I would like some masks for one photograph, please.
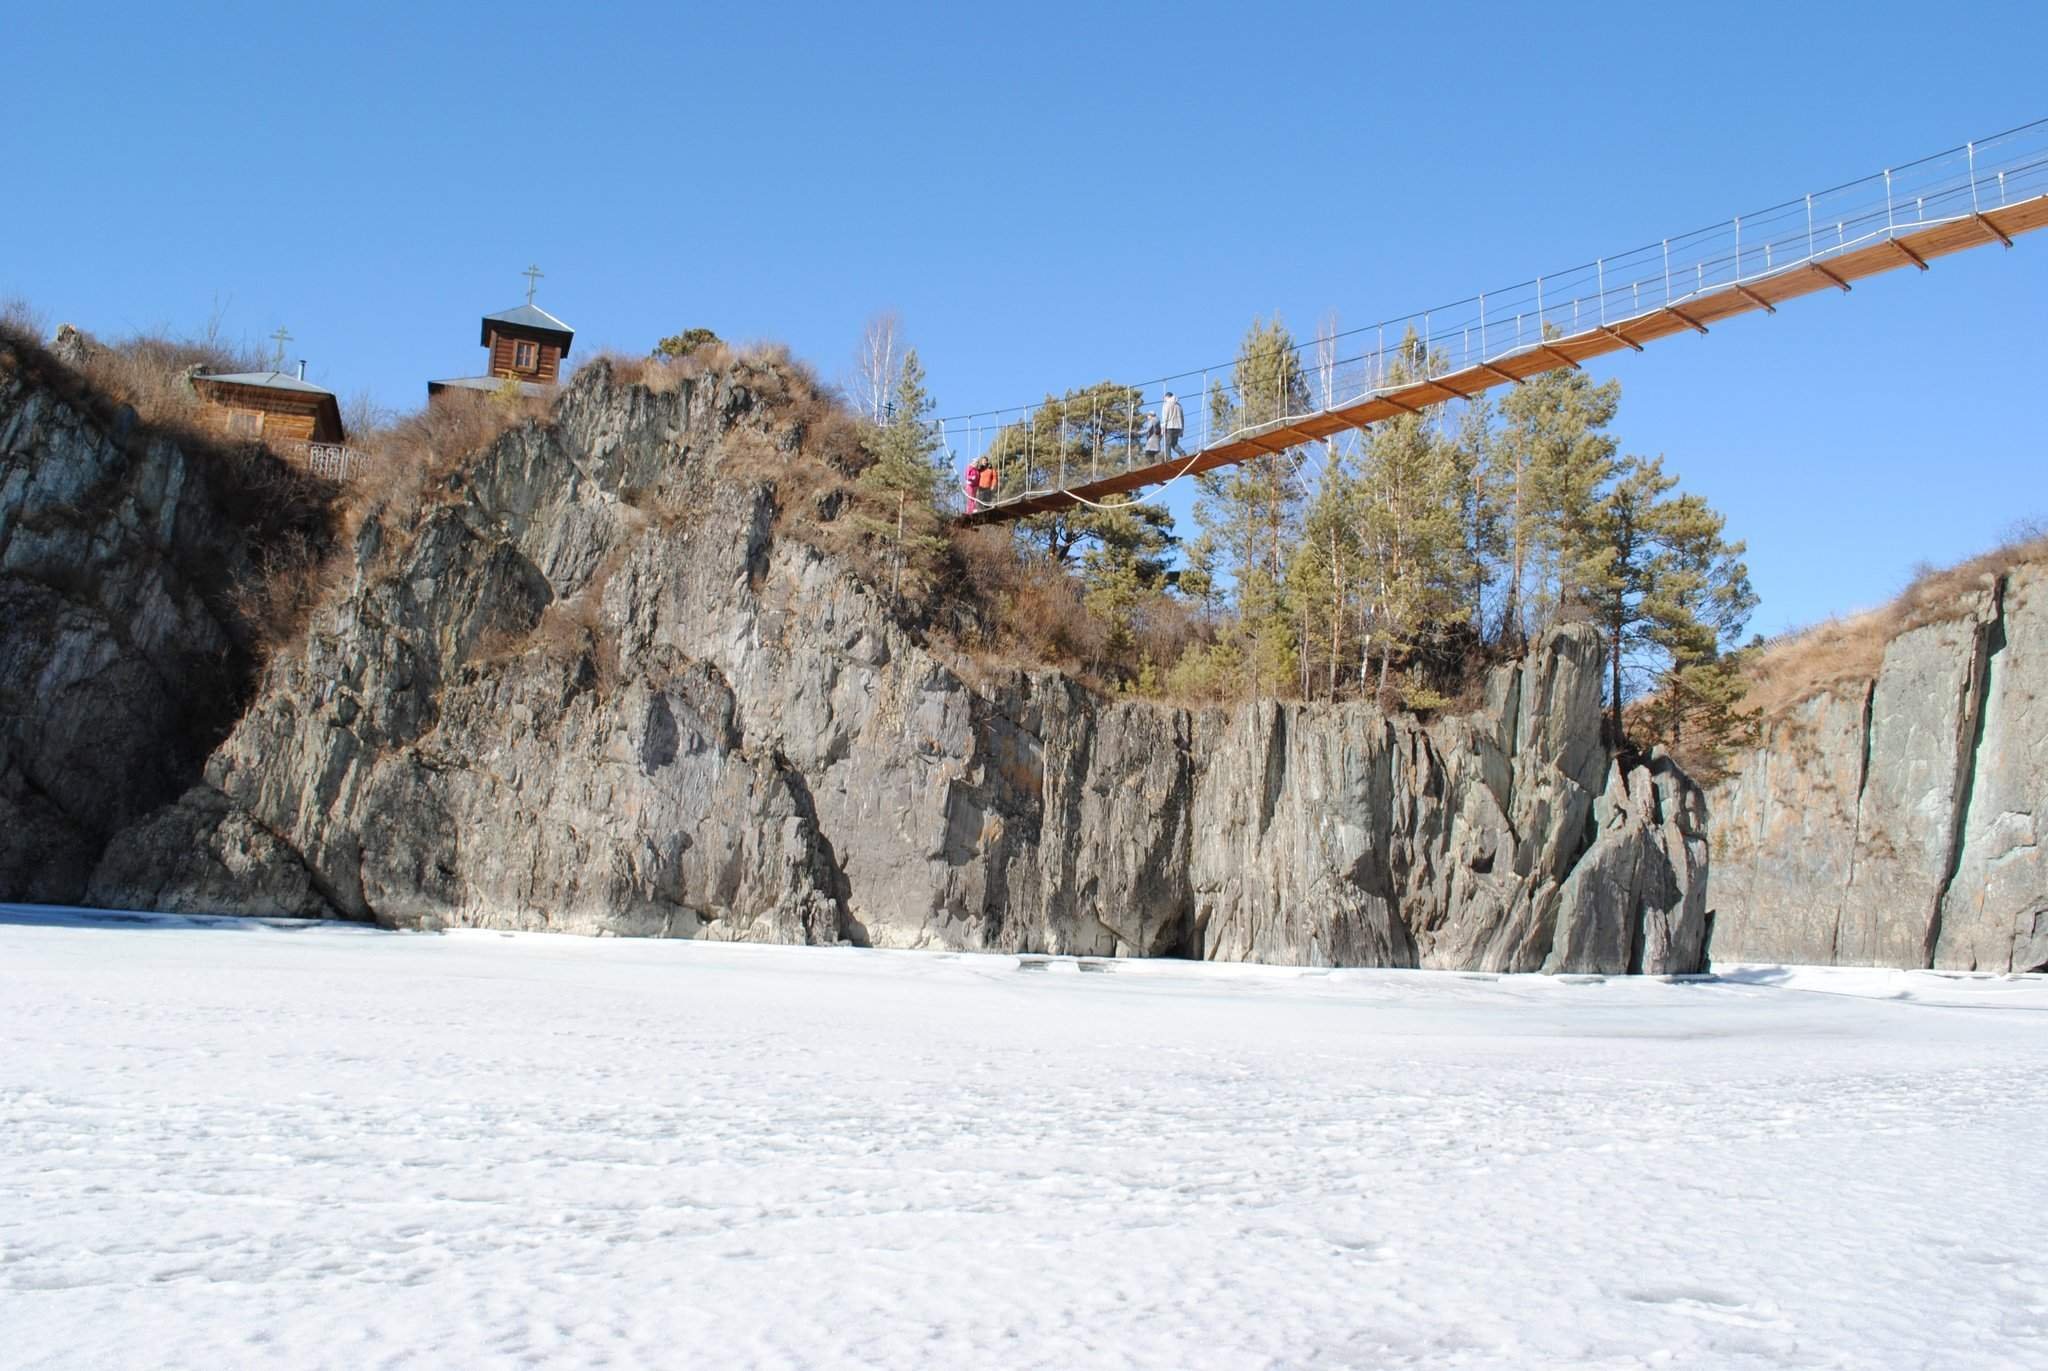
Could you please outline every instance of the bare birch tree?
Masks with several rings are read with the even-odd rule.
[[[863,414],[877,425],[888,421],[890,403],[895,394],[902,365],[901,318],[894,310],[887,310],[872,316],[865,324],[855,360],[854,399]]]

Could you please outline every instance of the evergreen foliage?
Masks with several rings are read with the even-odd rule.
[[[1297,549],[1304,498],[1297,461],[1286,455],[1198,476],[1197,519],[1235,584],[1236,615],[1228,633],[1240,662],[1249,668],[1253,694],[1272,694],[1297,677],[1301,635],[1286,589],[1288,562]],[[1241,342],[1228,386],[1215,385],[1207,398],[1212,432],[1225,435],[1314,408],[1296,340],[1277,316],[1270,321],[1255,321]]]
[[[1378,687],[1384,692],[1393,663],[1413,659],[1424,640],[1464,616],[1468,578],[1464,508],[1466,480],[1456,442],[1445,435],[1439,413],[1400,416],[1374,428],[1367,443],[1356,509],[1366,557],[1367,585],[1366,654],[1378,660]],[[1397,384],[1422,371],[1424,360],[1412,333],[1402,350],[1403,362],[1390,370],[1389,382]]]
[[[1536,628],[1555,619],[1589,572],[1588,558],[1598,554],[1591,528],[1598,492],[1616,471],[1616,441],[1604,431],[1618,411],[1619,381],[1596,384],[1576,368],[1563,368],[1543,373],[1510,390],[1499,405],[1502,423],[1495,437],[1493,486],[1498,495],[1500,536],[1505,559],[1501,633],[1510,642],[1524,641]]]
[[[1069,571],[1088,632],[1060,623],[1060,643],[1090,642],[1082,657],[1107,685],[1198,700],[1372,696],[1421,711],[1469,701],[1481,671],[1558,622],[1589,621],[1603,633],[1608,723],[1616,743],[1675,747],[1704,771],[1751,726],[1736,639],[1756,603],[1739,543],[1727,540],[1722,518],[1654,460],[1622,455],[1613,433],[1620,387],[1567,367],[1538,375],[1502,395],[1391,418],[1359,433],[1195,477],[1198,537],[1180,547],[1160,506],[1080,507],[1028,517],[1011,526],[1018,553],[1050,574]],[[1053,488],[1156,460],[1140,389],[1106,381],[1047,398],[988,445],[1006,495]],[[1230,374],[1201,398],[1210,439],[1316,409],[1315,392],[1295,338],[1279,318],[1255,320],[1242,339]],[[1387,361],[1381,383],[1391,385],[1445,369],[1411,333]]]
[[[1083,557],[1081,577],[1085,589],[1083,603],[1109,629],[1102,654],[1109,659],[1127,659],[1135,649],[1140,612],[1150,596],[1162,590],[1166,582],[1169,554],[1174,543],[1165,514],[1154,506],[1140,505],[1127,509],[1093,513],[1092,544]]]
[[[1740,674],[1722,651],[1736,639],[1757,603],[1742,559],[1745,545],[1724,540],[1725,520],[1696,495],[1676,494],[1677,478],[1663,471],[1662,459],[1624,458],[1616,478],[1596,506],[1585,561],[1584,597],[1603,633],[1609,661],[1608,705],[1612,737],[1624,737],[1624,704],[1633,692],[1665,697],[1650,715],[1668,743],[1678,742],[1689,719],[1697,724],[1710,748],[1733,743],[1746,725],[1739,706]]]
[[[931,415],[932,403],[924,385],[924,372],[914,349],[905,354],[895,389],[893,409],[888,423],[874,430],[868,447],[872,459],[856,482],[862,498],[855,519],[863,533],[887,548],[892,574],[891,594],[921,594],[931,586],[948,546],[940,511],[940,496],[946,473],[934,462],[941,446]]]
[[[694,327],[677,334],[664,337],[656,345],[650,355],[657,358],[681,359],[706,347],[720,344],[722,340],[709,328]]]
[[[986,452],[998,466],[1001,494],[1011,496],[1111,474],[1151,460],[1143,452],[1145,418],[1138,390],[1108,380],[1045,398],[1026,418],[999,431]],[[1020,522],[1021,534],[1038,549],[1065,567],[1121,528],[1115,513],[1077,506],[1064,510],[1031,516]],[[1159,536],[1167,537],[1171,519],[1154,506],[1132,512],[1152,525]]]

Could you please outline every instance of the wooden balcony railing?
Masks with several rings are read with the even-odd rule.
[[[281,454],[301,465],[313,475],[341,482],[349,481],[359,472],[366,459],[365,453],[344,444],[289,440],[271,440],[271,446]]]

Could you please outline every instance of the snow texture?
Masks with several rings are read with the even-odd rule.
[[[1626,1367],[2048,1367],[2048,1256],[2044,1256],[2048,984],[2034,978],[1742,968],[1702,982],[1084,961],[465,932],[434,936],[322,923],[0,910],[0,1363],[12,1367]]]

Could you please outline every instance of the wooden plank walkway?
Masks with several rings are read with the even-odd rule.
[[[1468,399],[1500,385],[1520,383],[1536,375],[1684,333],[1705,333],[1715,323],[1757,311],[1774,312],[1778,304],[1820,291],[1849,290],[1856,281],[1908,267],[1925,271],[1933,260],[1993,242],[2009,246],[2019,236],[2048,225],[2048,194],[1885,239],[1817,261],[1803,262],[1609,324],[1596,326],[1429,380],[1409,383],[1308,415],[1278,421],[1240,433],[1189,456],[1136,467],[1068,488],[1019,498],[962,518],[963,524],[1000,522],[1092,501],[1097,503],[1192,473],[1201,473],[1282,453],[1289,448],[1457,399]]]

